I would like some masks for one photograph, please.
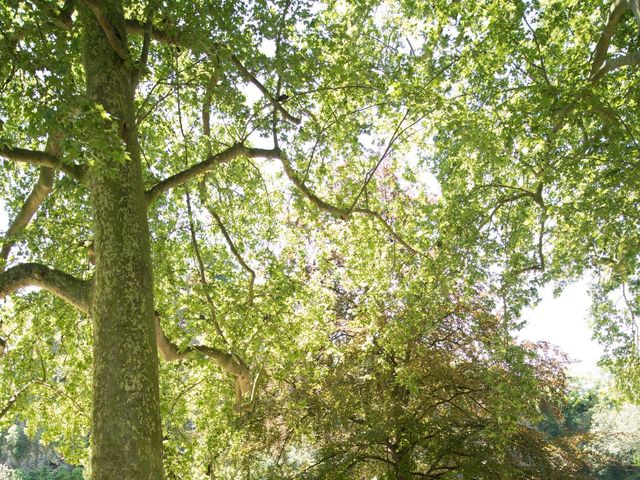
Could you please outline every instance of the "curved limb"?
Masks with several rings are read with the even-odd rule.
[[[4,242],[0,251],[0,270],[3,270],[15,241],[15,237],[23,231],[29,223],[39,207],[51,191],[55,180],[55,171],[52,167],[41,166],[39,176],[36,183],[21,209],[7,230],[5,234]],[[59,157],[61,137],[58,135],[50,135],[44,152]]]
[[[86,314],[90,312],[90,289],[91,285],[90,281],[81,280],[57,269],[38,263],[23,263],[12,267],[0,273],[0,299],[19,289],[27,287],[39,287],[57,296]]]
[[[630,7],[628,0],[615,0],[611,7],[607,22],[602,32],[595,49],[591,73],[592,77],[598,72],[604,63],[606,58],[612,37],[623,15]]]
[[[254,402],[252,374],[246,363],[238,356],[232,353],[229,353],[217,348],[204,345],[190,345],[182,350],[166,336],[162,328],[159,315],[157,313],[155,319],[157,347],[162,357],[165,361],[177,361],[195,358],[199,355],[203,355],[215,363],[227,373],[235,378],[236,404],[234,408],[238,411],[251,410]],[[244,399],[249,396],[249,403]]]

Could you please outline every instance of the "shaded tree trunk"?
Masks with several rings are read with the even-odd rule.
[[[407,452],[401,453],[394,449],[392,453],[394,462],[393,471],[393,480],[409,480],[413,478],[412,472],[413,462],[410,453]]]
[[[117,151],[124,144],[129,157],[124,163],[105,157],[91,166],[89,184],[93,214],[96,263],[95,282],[91,304],[94,332],[92,442],[92,478],[96,480],[109,479],[154,480],[163,479],[161,425],[159,403],[158,359],[155,341],[152,275],[149,233],[137,135],[134,117],[134,83],[132,62],[113,46],[118,41],[126,54],[127,44],[123,13],[119,0],[109,0],[95,3],[86,2],[91,8],[81,8],[87,97],[94,103],[102,106],[111,119],[105,120],[105,129],[109,129],[110,121],[116,122],[118,135],[112,135],[107,151]]]

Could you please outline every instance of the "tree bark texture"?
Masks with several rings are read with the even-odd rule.
[[[128,51],[123,10],[118,0],[99,2],[88,1],[80,11],[83,28],[84,60],[87,96],[92,103],[102,106],[110,118],[105,120],[105,130],[110,122],[116,122],[118,135],[113,135],[113,152],[124,145],[129,157],[125,162],[98,160],[90,167],[88,181],[92,205],[96,262],[95,282],[91,302],[91,312],[94,330],[92,442],[92,479],[97,480],[156,480],[164,478],[162,466],[162,442],[159,397],[158,359],[155,337],[152,272],[149,233],[137,135],[134,117],[134,77],[132,63],[126,56]],[[114,48],[114,42],[118,42],[120,48]]]

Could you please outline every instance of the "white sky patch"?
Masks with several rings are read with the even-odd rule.
[[[249,83],[241,86],[241,92],[245,95],[246,99],[246,103],[248,106],[252,106],[263,98],[263,96],[259,89],[254,84]]]
[[[569,356],[570,360],[575,361],[569,367],[569,372],[576,376],[603,376],[602,370],[596,365],[603,353],[603,349],[592,337],[592,332],[588,320],[591,301],[588,292],[588,279],[583,279],[578,282],[570,285],[564,289],[559,297],[554,298],[552,286],[544,287],[541,292],[541,302],[534,308],[526,309],[523,313],[523,319],[527,321],[527,325],[517,334],[519,338],[534,341],[547,341],[557,346]]]
[[[441,186],[438,180],[434,174],[430,171],[424,170],[426,171],[419,171],[418,180],[427,187],[427,191],[431,194],[436,197],[440,197],[442,194]]]
[[[274,58],[276,53],[276,44],[274,40],[265,38],[262,41],[258,49],[261,53],[270,58]]]
[[[7,216],[6,209],[6,205],[4,201],[0,200],[0,232],[4,232],[8,229],[9,223],[8,214]]]

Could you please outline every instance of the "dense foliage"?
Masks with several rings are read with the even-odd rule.
[[[636,2],[554,0],[454,2],[442,1],[187,1],[5,0],[0,5],[0,150],[5,174],[0,178],[0,200],[9,220],[2,240],[0,290],[3,297],[22,287],[40,287],[56,296],[28,288],[4,303],[0,320],[0,425],[9,428],[18,412],[70,463],[89,465],[88,432],[120,432],[99,416],[120,407],[95,396],[98,375],[121,367],[123,378],[105,385],[123,399],[157,397],[157,381],[145,389],[125,375],[144,347],[130,339],[155,337],[161,358],[159,411],[149,416],[156,454],[162,433],[165,472],[168,478],[312,477],[323,478],[578,478],[586,471],[577,438],[542,434],[536,426],[544,412],[558,414],[564,389],[562,362],[546,347],[518,345],[512,337],[522,307],[536,301],[538,286],[554,280],[559,286],[589,272],[593,277],[595,333],[608,349],[603,363],[613,371],[620,390],[633,399],[640,390],[638,304],[639,213],[637,29],[640,13]],[[116,90],[108,80],[122,77],[125,87]],[[152,424],[156,413],[162,415],[162,432]],[[119,357],[104,354],[108,342]],[[140,291],[130,292],[138,273]]]

